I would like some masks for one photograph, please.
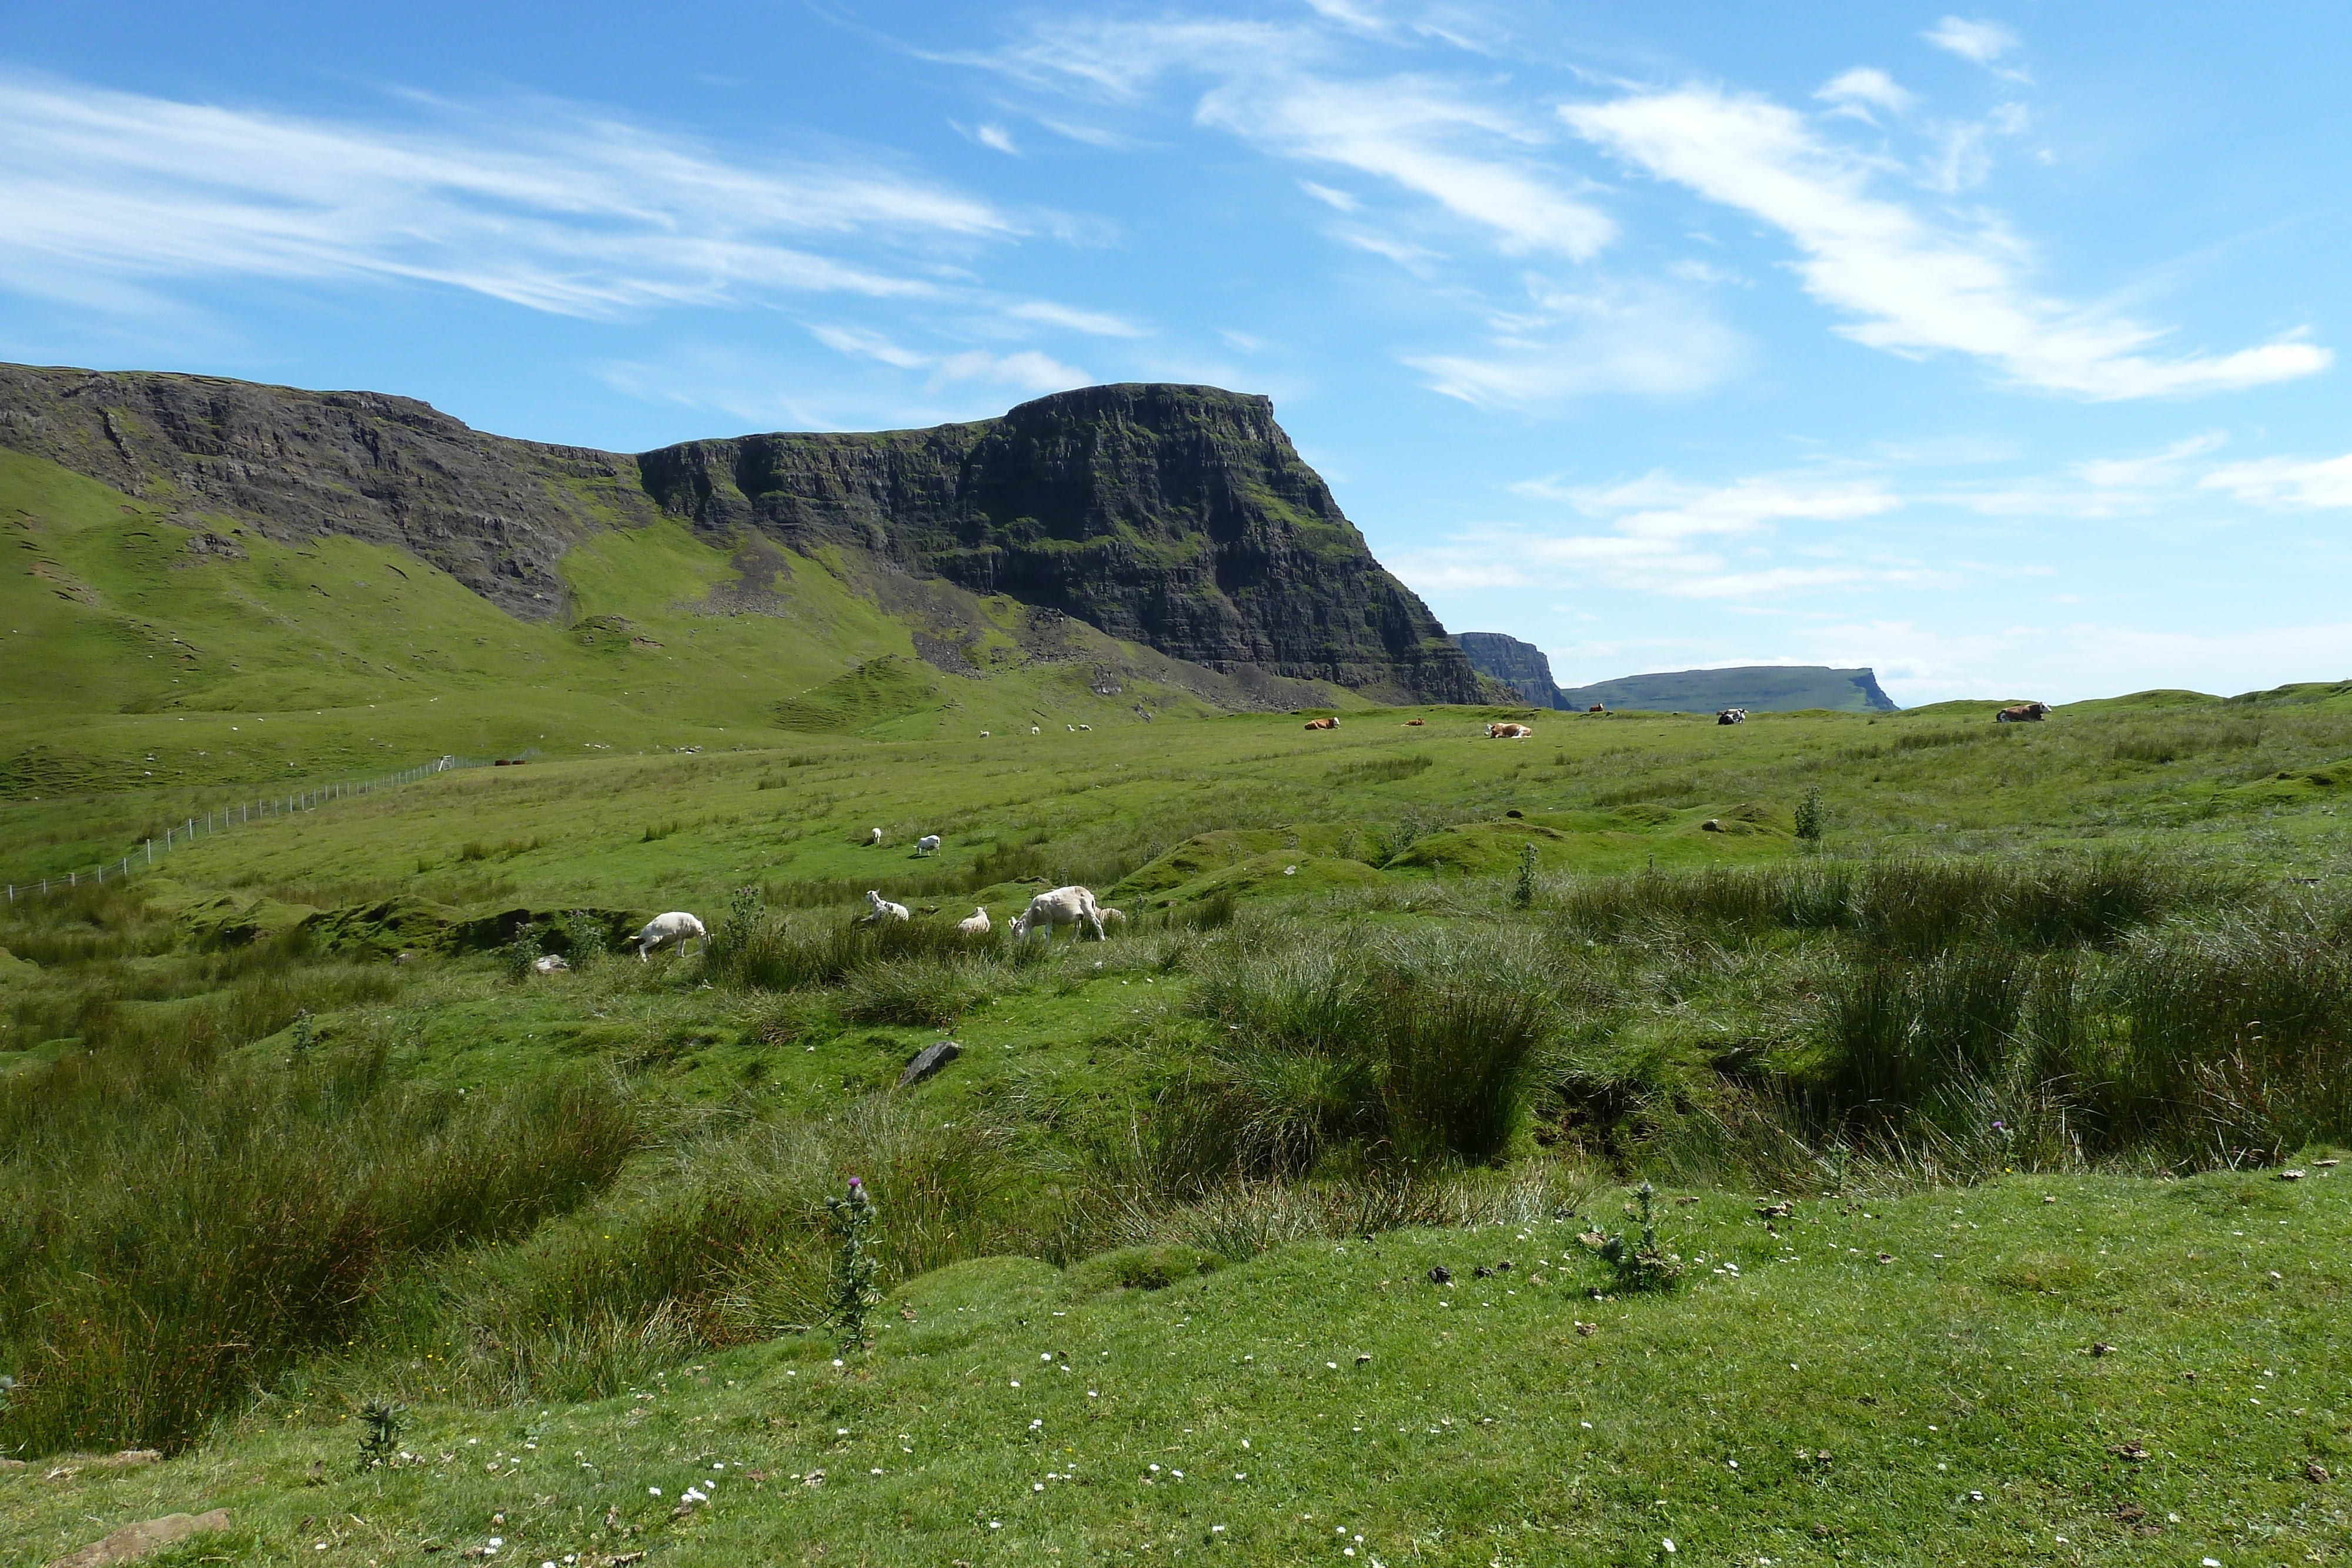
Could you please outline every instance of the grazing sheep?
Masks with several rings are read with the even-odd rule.
[[[974,915],[959,922],[957,930],[967,936],[983,936],[988,934],[992,927],[985,906],[976,906]]]
[[[910,913],[905,905],[883,899],[878,891],[869,890],[867,896],[871,906],[868,915],[861,918],[867,923],[880,923],[887,920],[904,922],[910,919]]]
[[[542,975],[567,971],[572,967],[563,956],[553,955],[545,955],[533,961],[534,971]]]
[[[918,856],[939,853],[940,850],[942,841],[940,835],[930,834],[919,839],[915,847],[915,852]]]
[[[670,912],[657,915],[646,925],[633,940],[639,951],[641,962],[646,961],[649,952],[656,947],[674,945],[682,953],[687,941],[692,939],[707,946],[708,932],[702,922],[691,913]]]
[[[1128,918],[1122,911],[1115,907],[1097,905],[1097,912],[1104,923],[1122,925],[1127,923]]]
[[[876,827],[870,830],[870,836],[866,841],[869,846],[880,846],[884,841],[884,831],[879,827]]]
[[[1024,942],[1032,933],[1042,928],[1049,942],[1056,925],[1066,925],[1077,929],[1090,924],[1098,940],[1106,939],[1101,916],[1093,894],[1086,887],[1071,885],[1035,894],[1024,913],[1013,920],[1011,928],[1015,942]]]

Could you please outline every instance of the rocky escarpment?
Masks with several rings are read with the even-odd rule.
[[[912,572],[1060,610],[1109,633],[1223,672],[1247,665],[1284,677],[1325,680],[1375,695],[1423,701],[1477,701],[1476,674],[1420,600],[1382,568],[1274,419],[1269,400],[1201,387],[1116,384],[1057,394],[1019,406],[998,420],[872,435],[777,434],[684,444],[640,458],[646,488],[664,507],[719,538],[752,528],[800,549],[831,543],[865,549]]]
[[[199,529],[224,515],[285,542],[337,534],[407,549],[520,619],[551,619],[564,611],[564,589],[554,564],[581,534],[630,517],[652,517],[631,457],[483,435],[418,401],[368,392],[315,392],[208,377],[0,365],[0,445],[47,459],[133,496],[172,505],[173,520]]]
[[[1452,640],[1462,648],[1473,667],[1481,674],[1503,682],[1531,705],[1557,709],[1566,706],[1546,655],[1536,645],[1497,632],[1464,632],[1455,634]]]
[[[338,534],[408,549],[519,618],[552,619],[567,610],[557,562],[585,533],[676,515],[726,548],[756,534],[803,551],[827,546],[863,552],[887,573],[938,580],[1076,617],[1113,635],[1221,672],[1333,682],[1381,698],[1477,701],[1479,678],[1421,601],[1382,568],[1276,423],[1268,400],[1194,386],[1101,386],[1036,400],[994,420],[878,434],[772,434],[690,443],[636,456],[488,436],[416,401],[364,392],[312,392],[207,377],[0,366],[0,443],[170,507],[172,519],[204,532],[226,517],[283,541]]]

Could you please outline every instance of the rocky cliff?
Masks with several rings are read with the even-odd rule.
[[[1821,709],[1853,712],[1891,712],[1898,708],[1879,686],[1870,667],[1837,668],[1822,666],[1765,665],[1641,674],[1561,691],[1563,706],[1580,709],[1595,703],[1633,710],[1703,712],[1738,706],[1754,712],[1785,712]]]
[[[1528,703],[1540,707],[1559,708],[1566,706],[1546,656],[1537,646],[1499,632],[1462,632],[1453,638],[1478,674],[1505,683]]]
[[[1329,681],[1383,699],[1477,701],[1477,674],[1419,599],[1383,569],[1275,421],[1268,399],[1198,387],[1119,384],[1053,395],[988,421],[882,434],[768,434],[687,444],[636,456],[487,436],[417,401],[362,392],[312,392],[206,377],[0,366],[0,445],[44,457],[143,499],[165,501],[191,527],[224,516],[284,540],[336,533],[408,549],[518,618],[553,619],[568,609],[557,562],[586,533],[675,515],[719,544],[761,535],[791,549],[859,551],[886,573],[933,579],[1065,612],[1116,636],[1223,672]]]
[[[862,548],[914,573],[1062,611],[1108,632],[1223,672],[1247,666],[1286,677],[1325,680],[1378,695],[1444,703],[1478,700],[1475,673],[1419,599],[1378,564],[1320,478],[1298,456],[1265,398],[1199,387],[1130,384],[1096,387],[1042,398],[991,421],[872,435],[773,434],[686,444],[641,457],[645,488],[664,508],[718,536],[754,529],[798,549],[828,543]]]

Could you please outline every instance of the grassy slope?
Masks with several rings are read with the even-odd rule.
[[[2352,1458],[2351,1353],[2337,1328],[2352,1271],[2352,1188],[2325,1169],[2293,1187],[2268,1175],[2220,1175],[2156,1187],[2119,1180],[2019,1181],[1893,1199],[1807,1200],[1774,1239],[1742,1200],[1709,1196],[1669,1222],[1681,1250],[1706,1262],[1680,1298],[1591,1300],[1599,1274],[1567,1255],[1573,1225],[1531,1215],[1523,1226],[1293,1247],[1160,1292],[1090,1290],[1105,1276],[1007,1259],[960,1265],[911,1282],[882,1312],[877,1352],[844,1370],[814,1341],[784,1340],[714,1357],[604,1404],[490,1413],[432,1406],[414,1412],[403,1445],[425,1462],[360,1474],[356,1422],[291,1398],[255,1413],[235,1435],[177,1461],[119,1476],[0,1477],[0,1507],[14,1526],[0,1565],[35,1564],[121,1521],[227,1505],[236,1528],[179,1556],[377,1564],[502,1539],[501,1562],[652,1549],[656,1563],[973,1563],[1199,1557],[1248,1562],[1654,1563],[1670,1538],[1686,1562],[2326,1562],[2346,1539],[2341,1482],[2310,1478]],[[711,1503],[673,1520],[688,1486],[717,1479]],[[1510,1274],[1477,1281],[1468,1267],[1508,1259]],[[1450,1291],[1424,1279],[1438,1263],[1458,1274]]]

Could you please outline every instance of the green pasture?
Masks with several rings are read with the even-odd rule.
[[[1381,707],[1327,691],[1338,730],[1228,705],[1220,678],[997,601],[856,581],[837,561],[707,542],[668,524],[598,535],[565,558],[571,601],[547,623],[515,622],[403,553],[180,527],[100,486],[0,454],[0,513],[22,568],[0,580],[0,875],[12,883],[113,862],[190,816],[450,755],[524,764],[466,768],[176,841],[152,872],[0,907],[0,1568],[46,1562],[128,1521],[226,1505],[236,1523],[152,1561],[715,1563],[1149,1561],[1191,1554],[1261,1563],[2331,1562],[2344,1551],[2346,1192],[2335,1151],[2352,1137],[2352,926],[2341,810],[2352,782],[2352,688],[2137,694],[1999,726],[1987,701],[1892,714],[1678,715]],[[881,1301],[857,1334],[833,1313],[838,1252],[824,1203],[854,1173],[878,1197]],[[1645,1178],[1662,1187],[1680,1289],[1631,1291],[1587,1243]],[[1037,890],[1075,881],[1124,913],[1105,940],[1013,946],[1004,925]],[[624,939],[663,909],[699,914],[711,943],[642,964]],[[360,1412],[401,1406],[400,1458],[362,1469]],[[942,1040],[962,1051],[939,1076],[900,1086],[908,1062]],[[870,888],[914,911],[905,925],[856,925]],[[166,1461],[107,1469],[88,1456],[152,1445]],[[1486,739],[1496,717],[1531,720],[1532,740]]]

